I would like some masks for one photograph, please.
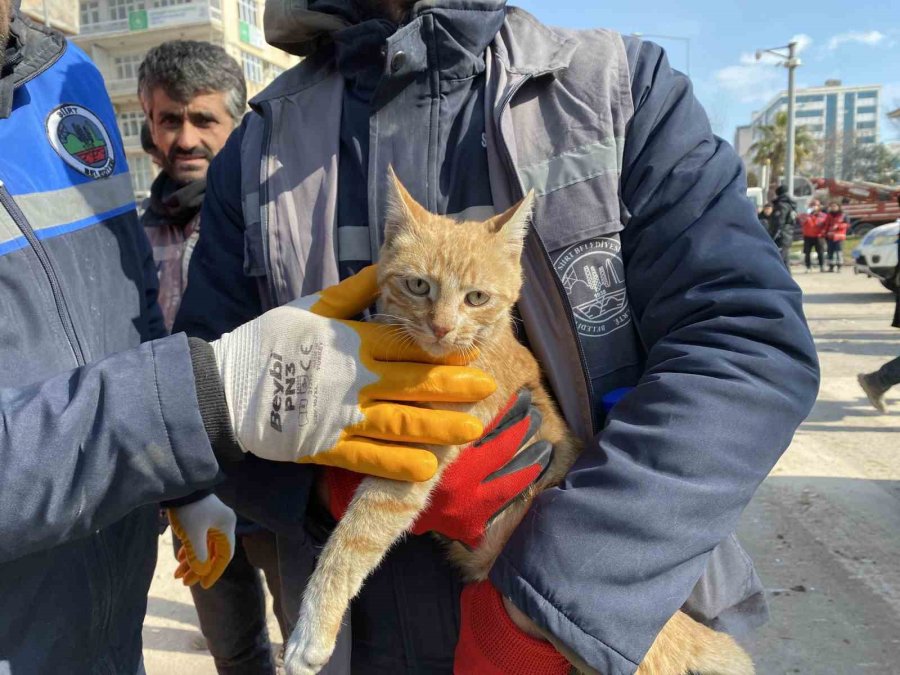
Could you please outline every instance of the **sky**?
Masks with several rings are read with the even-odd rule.
[[[731,142],[737,125],[749,123],[753,111],[762,108],[774,95],[787,86],[787,70],[770,62],[755,62],[755,50],[784,46],[793,38],[800,44],[802,65],[796,70],[796,86],[821,86],[826,79],[841,79],[845,85],[882,84],[882,114],[900,107],[900,12],[890,10],[891,2],[867,0],[794,0],[790,1],[682,0],[676,3],[657,0],[635,0],[612,2],[601,0],[510,0],[510,4],[524,8],[547,24],[571,28],[606,27],[626,34],[640,33],[666,48],[672,66],[683,73],[688,69],[686,41],[652,37],[656,34],[690,39],[690,74],[697,96],[706,109],[716,133]],[[900,127],[882,116],[881,141],[900,140]]]

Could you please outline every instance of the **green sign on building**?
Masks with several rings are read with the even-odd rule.
[[[239,40],[246,44],[250,44],[250,28],[248,23],[242,20],[239,23]]]
[[[132,31],[146,30],[148,27],[148,14],[146,10],[133,10],[135,11],[130,11],[128,16],[129,30]]]

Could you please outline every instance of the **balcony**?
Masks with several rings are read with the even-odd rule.
[[[124,79],[105,79],[105,82],[108,94],[112,97],[117,96],[136,96],[137,92],[137,78],[126,78]]]
[[[222,13],[217,1],[201,1],[171,6],[130,11],[127,19],[89,23],[81,23],[79,37],[106,35],[122,33],[136,33],[161,28],[213,22],[222,26]]]

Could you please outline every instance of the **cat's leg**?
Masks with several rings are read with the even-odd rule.
[[[362,482],[346,512],[327,541],[305,591],[298,621],[286,648],[285,665],[288,675],[311,675],[318,672],[331,657],[343,618],[366,577],[377,567],[392,544],[407,532],[426,505],[436,478],[422,483],[409,483],[372,478]]]
[[[731,636],[714,630],[694,620],[680,610],[666,623],[649,650],[637,671],[637,675],[670,675],[674,673],[696,673],[700,675],[754,675],[755,669],[749,656]]]

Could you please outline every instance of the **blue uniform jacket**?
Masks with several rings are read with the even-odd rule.
[[[141,668],[141,631],[156,555],[158,501],[177,498],[216,482],[219,470],[199,415],[187,339],[182,335],[148,342],[165,334],[156,300],[157,282],[150,248],[136,217],[129,174],[113,111],[100,75],[88,58],[59,34],[15,18],[12,46],[27,44],[11,73],[16,86],[8,118],[0,120],[0,397],[0,674],[134,674]]]

